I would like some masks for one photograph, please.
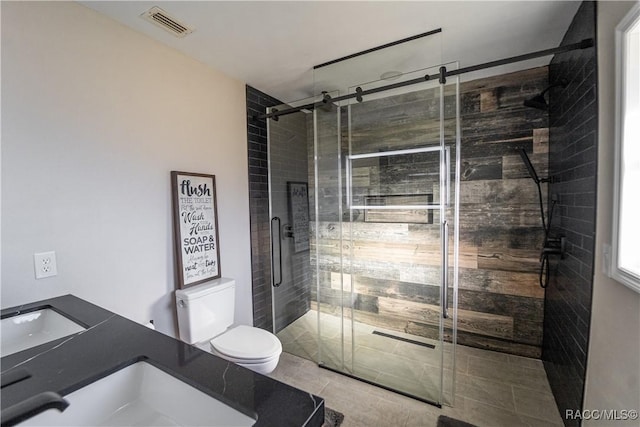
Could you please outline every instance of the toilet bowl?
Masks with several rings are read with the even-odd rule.
[[[177,306],[179,331],[181,340],[210,352],[222,358],[262,374],[267,374],[273,371],[277,365],[282,351],[282,346],[278,338],[273,334],[265,330],[250,326],[242,325],[233,326],[235,291],[235,283],[232,279],[222,278],[203,284],[179,290],[175,293]]]
[[[261,329],[243,325],[239,325],[216,337],[209,341],[211,352],[223,358],[260,373],[267,374],[273,371],[277,365],[282,351],[282,345],[275,335]]]

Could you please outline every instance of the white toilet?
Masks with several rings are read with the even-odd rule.
[[[275,335],[262,329],[243,325],[232,327],[234,319],[235,280],[226,278],[220,278],[213,281],[175,291],[176,298],[180,339],[188,343],[193,344],[218,356],[262,374],[267,374],[273,371],[277,365],[283,347]]]

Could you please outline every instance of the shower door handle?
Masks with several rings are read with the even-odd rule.
[[[448,233],[449,229],[448,222],[445,220],[442,225],[442,293],[442,315],[444,319],[448,319],[448,278],[449,274],[448,269],[448,254],[449,250],[448,237]]]
[[[281,222],[280,218],[276,216],[271,219],[271,256],[272,278],[272,283],[273,287],[279,287],[282,283],[282,253],[281,230]],[[274,244],[277,240],[278,244],[278,266],[279,264],[278,273],[278,279],[276,282],[276,275],[274,257],[275,253]],[[277,238],[274,232],[274,222],[277,222],[277,226],[275,228],[277,231]]]
[[[445,198],[445,206],[448,208],[450,205],[450,151],[450,147],[446,146],[444,149],[445,159],[445,193],[446,191]]]

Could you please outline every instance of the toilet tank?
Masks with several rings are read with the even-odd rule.
[[[234,318],[235,288],[235,281],[227,278],[220,278],[213,281],[175,291],[177,309],[179,334],[182,341],[192,344],[202,342],[220,334],[233,324]]]

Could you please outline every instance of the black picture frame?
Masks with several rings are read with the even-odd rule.
[[[175,171],[171,171],[171,181],[173,209],[174,242],[177,284],[180,289],[195,285],[221,277],[219,238],[215,179],[215,175]]]
[[[289,209],[289,213],[291,220],[291,230],[293,234],[294,244],[294,252],[296,253],[309,250],[310,246],[309,237],[309,211],[308,188],[308,182],[287,181],[287,190]]]

